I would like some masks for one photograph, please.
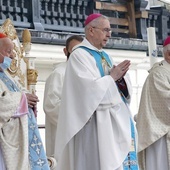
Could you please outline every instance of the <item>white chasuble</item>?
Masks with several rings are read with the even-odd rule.
[[[155,168],[151,169],[152,168],[146,169],[146,164],[147,160],[145,159],[152,159],[147,157],[146,156],[146,148],[147,150],[148,148],[147,155],[150,155],[151,153],[152,152],[148,153],[149,150],[153,150],[150,148],[152,147],[154,151],[156,147],[157,149],[153,155],[154,157],[158,157],[160,153],[158,145],[160,145],[160,144],[165,147],[164,148],[167,152],[167,154],[168,164],[170,164],[170,109],[170,64],[169,64],[164,60],[160,62],[155,64],[150,71],[150,72],[146,80],[142,90],[141,99],[139,109],[137,117],[137,127],[139,138],[138,137],[139,145],[138,143],[139,160],[140,166],[142,170],[160,170]],[[162,165],[165,165],[164,161],[166,160],[162,159],[161,158]],[[165,140],[166,141],[166,145],[162,145],[163,144],[161,143]],[[158,162],[155,158],[155,166]],[[168,166],[167,168],[162,168],[165,170],[169,170]],[[164,139],[164,140],[161,140],[161,138]],[[163,155],[162,158],[164,157]]]
[[[0,81],[0,101],[1,105],[0,110],[1,113],[0,118],[0,141],[1,149],[3,157],[4,164],[6,169],[12,170],[13,169],[28,170],[29,161],[28,156],[28,147],[27,149],[28,143],[28,135],[26,132],[28,131],[27,116],[23,116],[19,118],[13,118],[14,114],[16,111],[20,103],[22,93],[20,92],[10,92],[1,80]]]
[[[131,131],[130,122],[131,114],[127,105],[123,101],[121,97],[116,84],[112,77],[108,75],[101,77],[99,70],[96,65],[95,59],[86,51],[83,49],[79,48],[73,51],[67,65],[63,89],[60,114],[59,115],[56,140],[55,157],[58,162],[58,169],[63,170],[116,170],[120,168],[131,147]],[[86,46],[92,49],[97,50],[85,39],[79,46]],[[129,79],[125,75],[125,80],[129,89],[129,94],[131,95],[130,83]]]

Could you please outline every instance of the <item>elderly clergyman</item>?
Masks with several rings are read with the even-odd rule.
[[[20,91],[20,88],[16,84],[13,79],[8,73],[7,70],[10,66],[12,60],[14,56],[13,54],[14,44],[11,39],[4,34],[0,32],[0,106],[0,166],[0,170],[39,170],[37,169],[45,170],[49,170],[49,166],[39,131],[33,110],[30,106],[29,101],[28,103],[28,98],[24,92]]]
[[[113,63],[112,59],[103,49],[111,35],[110,23],[107,17],[100,14],[90,14],[85,21],[85,39],[77,46],[73,50],[68,61],[61,100],[61,108],[59,114],[57,130],[55,156],[58,162],[57,166],[57,170],[138,170],[138,164],[136,156],[136,133],[135,128],[128,105],[131,97],[131,86],[129,78],[127,74],[130,65],[130,61],[126,60],[117,65]]]
[[[137,128],[139,136],[139,150],[138,148],[139,154],[139,162],[141,170],[170,170],[170,36],[164,41],[163,48],[163,54],[164,58],[161,62],[155,63],[151,69],[149,70],[149,74],[144,84],[142,91],[139,109],[137,117]]]

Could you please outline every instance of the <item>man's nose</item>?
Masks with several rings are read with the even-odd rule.
[[[107,33],[106,37],[107,36],[109,39],[111,37],[111,33]]]

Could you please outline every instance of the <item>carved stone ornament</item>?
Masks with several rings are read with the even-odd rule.
[[[6,19],[2,26],[0,27],[0,31],[7,35],[9,38],[13,40],[17,38],[17,33],[10,19]]]
[[[37,80],[38,74],[37,70],[33,69],[27,69],[27,75],[28,85],[33,85],[37,83]]]
[[[0,28],[0,32],[4,33],[5,34],[13,41],[14,45],[14,58],[12,61],[10,68],[7,70],[9,73],[15,80],[17,82],[25,89],[28,89],[28,85],[31,84],[36,84],[37,73],[36,69],[35,71],[26,69],[29,68],[28,63],[29,58],[25,57],[28,56],[31,49],[31,35],[28,29],[24,30],[22,35],[23,43],[24,44],[21,44],[17,35],[16,29],[15,29],[13,24],[11,20],[7,18]],[[27,76],[28,74],[29,78]]]

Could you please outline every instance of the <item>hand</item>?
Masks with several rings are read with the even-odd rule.
[[[38,101],[39,103],[39,101],[38,97],[34,94],[26,93],[28,104],[28,106],[32,108],[36,107],[37,103]]]
[[[129,69],[130,63],[130,61],[128,60],[124,60],[124,61],[117,65],[118,66],[113,66],[113,67],[110,72],[110,76],[116,81],[123,77]]]

